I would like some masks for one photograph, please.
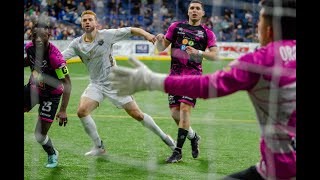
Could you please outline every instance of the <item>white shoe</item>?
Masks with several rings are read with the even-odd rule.
[[[104,148],[94,147],[90,150],[90,151],[85,153],[85,156],[100,156],[105,154],[106,152]]]
[[[176,143],[172,138],[170,135],[166,135],[168,136],[164,139],[162,140],[166,143],[164,144],[167,144],[169,148],[173,151],[176,147]]]
[[[85,156],[100,156],[105,154],[106,152],[105,148],[104,147],[102,140],[101,142],[101,146],[97,147],[98,146],[93,147],[89,152],[85,153]]]

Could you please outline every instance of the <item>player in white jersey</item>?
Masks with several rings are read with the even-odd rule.
[[[140,28],[129,27],[123,28],[97,30],[98,25],[96,15],[92,10],[86,10],[81,15],[81,25],[85,33],[71,42],[67,49],[62,52],[63,56],[67,60],[78,55],[81,60],[86,66],[89,73],[89,84],[81,96],[77,112],[85,131],[90,137],[94,143],[94,147],[84,155],[89,155],[96,156],[105,154],[105,150],[103,142],[99,136],[95,122],[91,116],[91,112],[96,109],[103,100],[107,97],[117,108],[123,108],[128,114],[157,135],[173,150],[175,147],[175,141],[168,135],[163,132],[154,121],[152,117],[147,114],[142,112],[139,108],[132,96],[118,96],[115,90],[112,89],[109,81],[108,76],[116,62],[112,55],[112,48],[113,44],[121,40],[127,39],[133,35],[141,36],[153,43],[156,41],[155,36]]]

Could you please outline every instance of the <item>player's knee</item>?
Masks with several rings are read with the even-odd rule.
[[[89,115],[89,111],[88,111],[84,108],[79,108],[77,111],[77,116],[80,118],[84,117]]]
[[[144,116],[142,112],[138,111],[128,111],[128,114],[133,118],[139,121],[142,121],[144,118]]]
[[[34,137],[35,135],[35,139],[38,143],[42,144],[40,143],[43,143],[44,139],[45,141],[46,135],[44,135],[39,132],[35,132]]]
[[[191,110],[191,106],[187,105],[181,105],[180,109],[180,113],[182,111],[184,113],[190,112]]]
[[[186,114],[190,112],[191,111],[187,108],[184,108],[180,109],[180,111],[182,114]]]

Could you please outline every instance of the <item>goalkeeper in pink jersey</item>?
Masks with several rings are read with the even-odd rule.
[[[246,54],[231,62],[225,70],[217,71],[208,75],[202,75],[170,76],[153,72],[141,62],[133,58],[131,60],[137,68],[133,69],[122,67],[116,67],[110,75],[111,80],[114,88],[118,90],[118,95],[132,94],[139,91],[147,90],[151,91],[156,90],[175,94],[204,99],[221,97],[229,95],[238,91],[247,91],[256,112],[256,116],[261,128],[260,145],[261,160],[256,164],[242,171],[223,177],[226,179],[296,179],[296,79],[296,0],[286,0],[278,1],[275,5],[272,0],[262,0],[260,4],[262,8],[260,14],[258,28],[260,47],[254,52]],[[275,11],[273,10],[281,8],[284,11]]]

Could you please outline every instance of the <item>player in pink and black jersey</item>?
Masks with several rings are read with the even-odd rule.
[[[189,19],[187,21],[175,22],[171,24],[167,31],[166,35],[160,34],[156,35],[157,41],[156,46],[159,51],[164,51],[171,43],[171,63],[170,76],[196,75],[202,75],[202,62],[203,58],[210,60],[218,60],[218,48],[216,44],[216,37],[214,33],[204,25],[201,24],[202,17],[205,15],[204,7],[202,2],[198,0],[192,0],[189,5],[188,12]],[[191,141],[192,153],[193,158],[197,158],[199,154],[199,144],[200,136],[190,127],[190,117],[191,109],[195,107],[196,99],[188,96],[182,96],[170,93],[168,95],[169,106],[172,118],[174,119],[179,128],[178,131],[177,146],[170,157],[165,162],[172,163],[182,160],[182,148],[185,141],[186,137]]]
[[[58,161],[58,152],[54,147],[51,140],[48,135],[48,132],[55,117],[59,122],[60,126],[64,125],[65,126],[67,122],[67,113],[66,111],[70,96],[71,90],[71,83],[67,66],[59,49],[49,42],[50,32],[50,27],[44,22],[40,21],[35,23],[32,29],[32,42],[27,43],[25,48],[26,56],[24,59],[24,65],[25,67],[29,66],[31,71],[30,79],[26,85],[24,85],[24,112],[28,112],[39,103],[38,114],[38,121],[35,130],[35,138],[38,143],[40,143],[48,155],[48,162],[45,167],[52,168],[57,167]],[[62,98],[60,109],[56,114],[61,99]]]

